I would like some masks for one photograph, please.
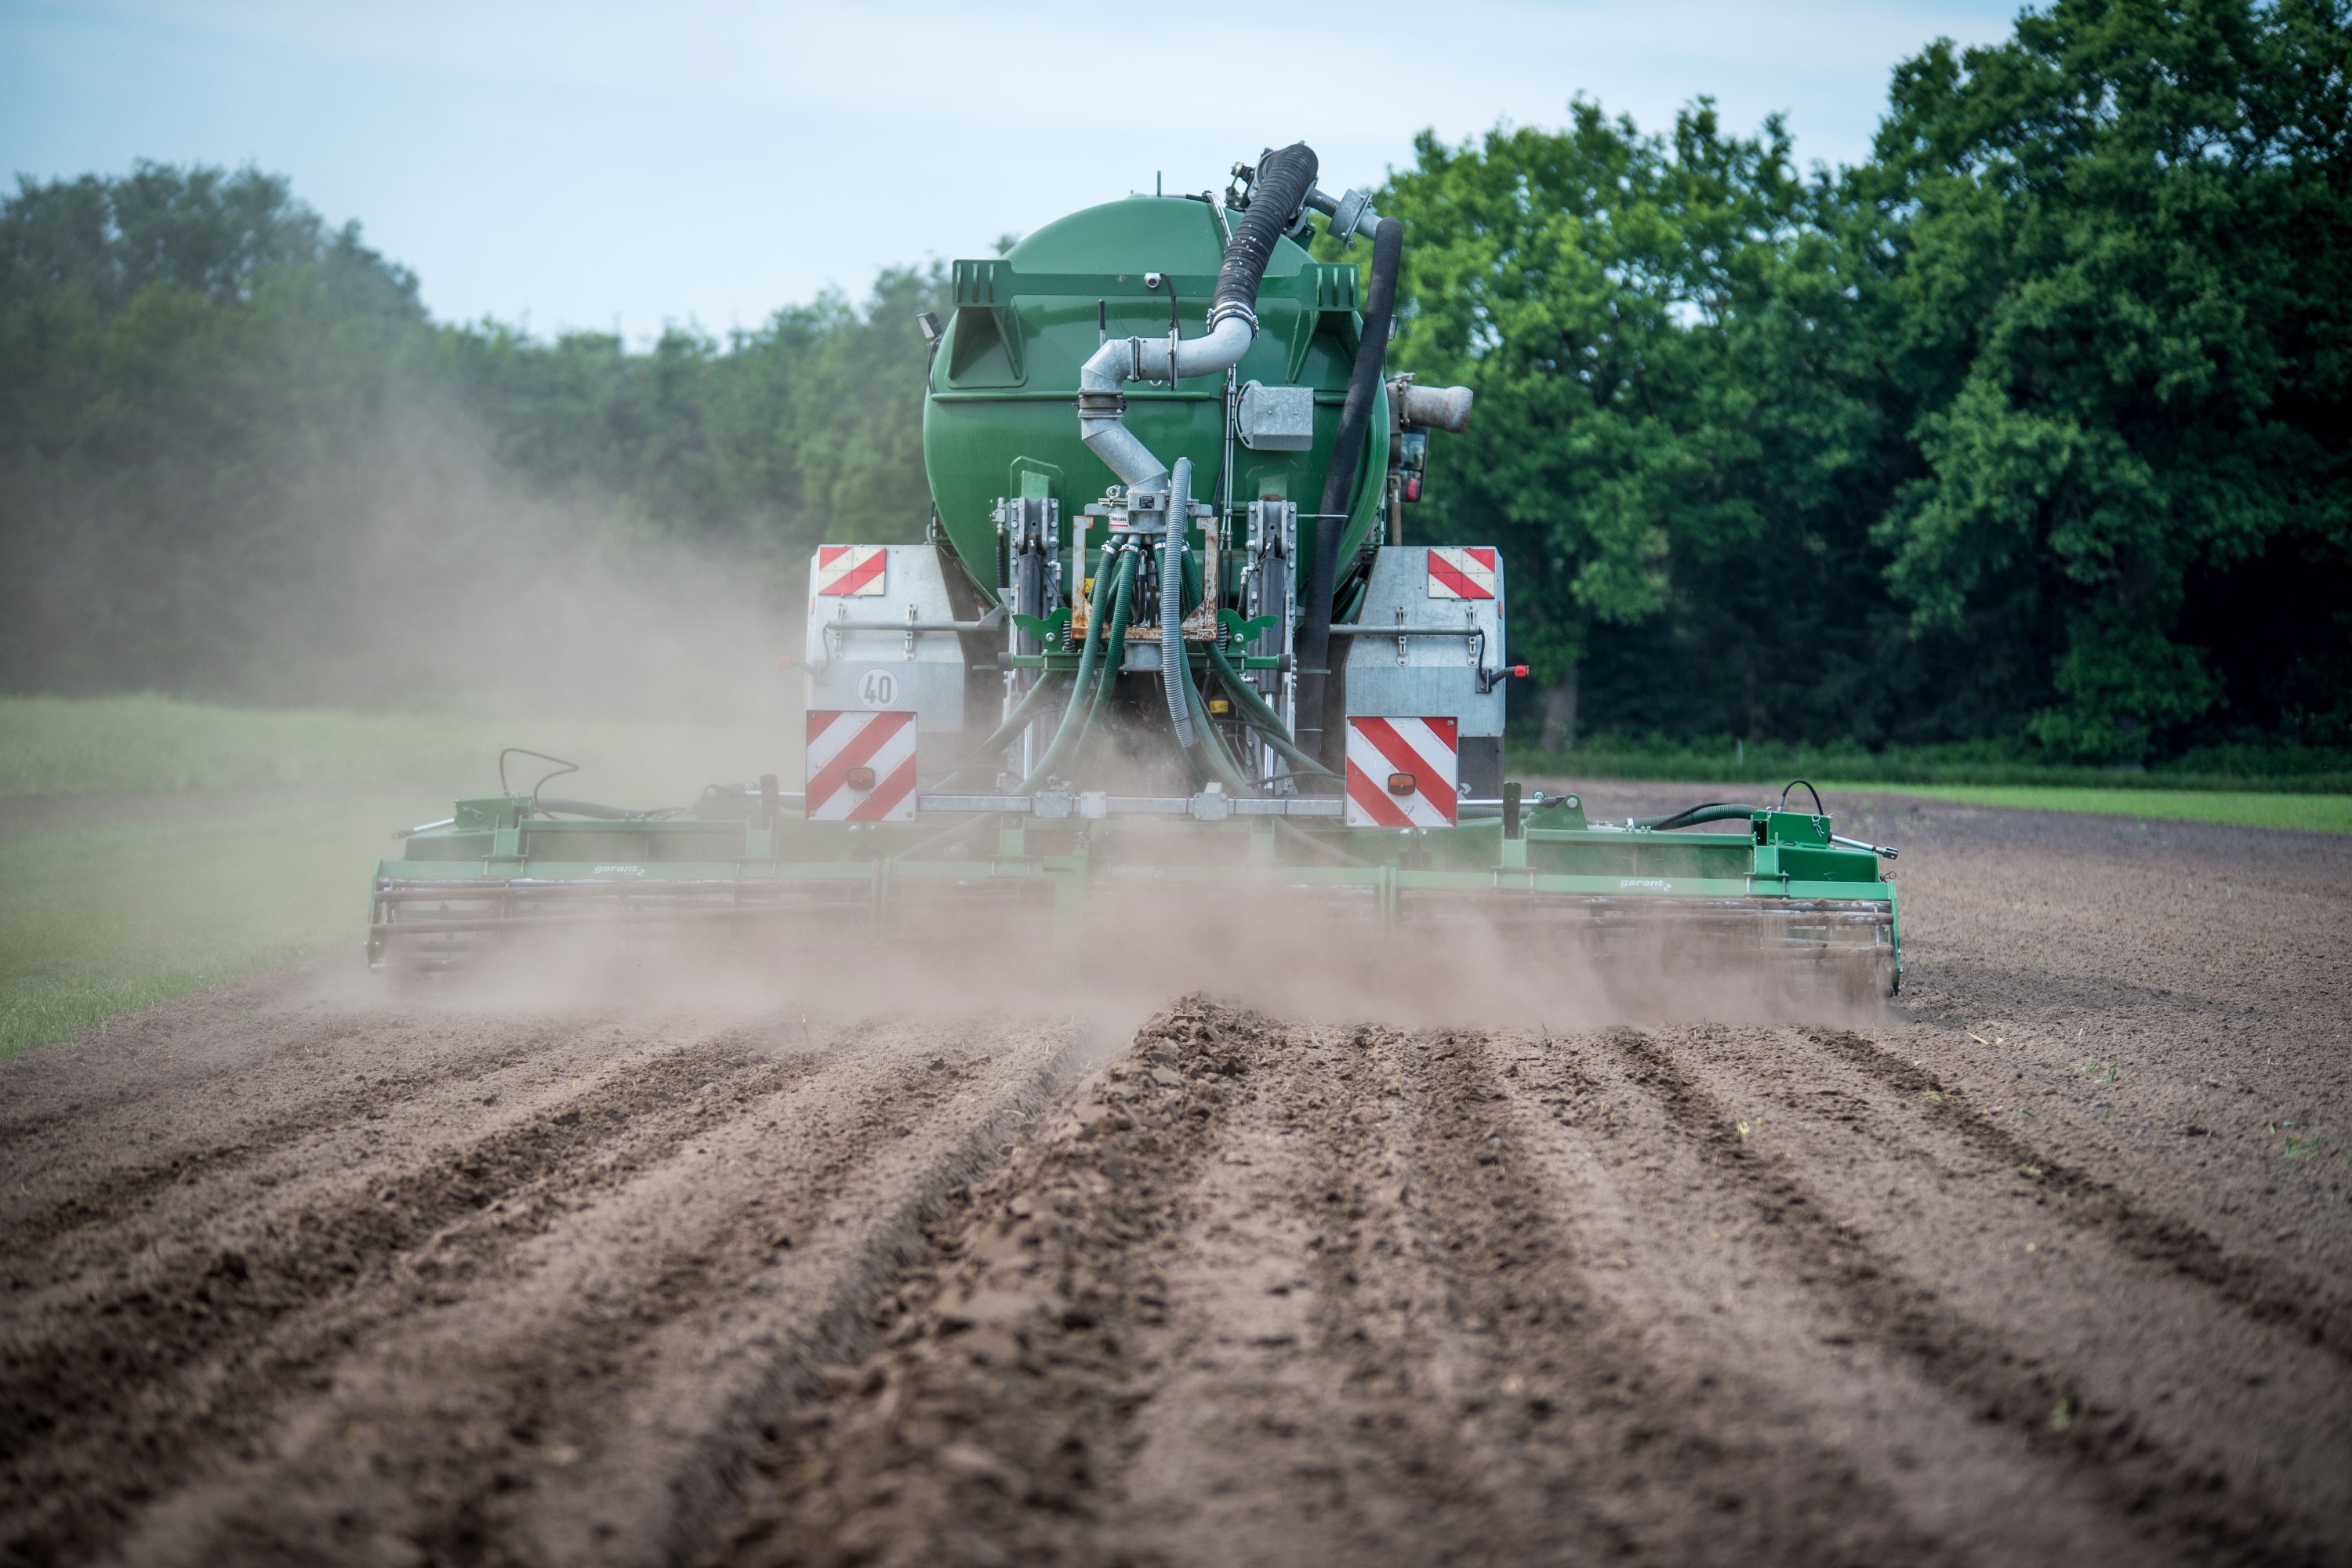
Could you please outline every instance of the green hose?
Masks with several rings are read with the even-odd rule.
[[[1097,565],[1086,636],[1068,704],[1047,751],[1020,787],[1024,794],[1038,787],[1053,773],[1086,729],[1090,710],[1089,690],[1099,659],[1106,605],[1115,592],[1123,596],[1127,581],[1133,575],[1133,554],[1123,552],[1113,574]]]
[[[1274,749],[1299,771],[1326,777],[1337,776],[1291,742],[1277,715],[1233,665],[1223,649],[1213,643],[1209,647],[1212,664],[1231,696],[1240,704],[1245,720],[1265,735]]]
[[[1213,778],[1223,784],[1227,793],[1237,795],[1253,795],[1255,792],[1210,719],[1186,658],[1181,665],[1181,686],[1186,702],[1194,721],[1196,738],[1194,752],[1196,778]]]
[[[1086,723],[1089,731],[1106,710],[1125,662],[1126,635],[1131,621],[1133,556],[1125,555],[1120,567],[1121,582],[1114,586],[1106,637],[1106,656],[1108,662],[1096,690]]]
[[[1025,726],[1049,689],[1058,686],[1062,677],[1056,672],[1047,672],[1019,699],[1011,713],[969,758],[940,777],[940,784],[954,778],[984,761],[1008,744]]]

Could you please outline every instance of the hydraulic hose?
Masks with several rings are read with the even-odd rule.
[[[952,779],[982,763],[1008,744],[1030,721],[1049,689],[1057,689],[1062,679],[1058,675],[1048,673],[1029,688],[998,728],[977,748],[972,755],[940,776],[940,784]]]
[[[1122,548],[1117,579],[1113,587],[1105,642],[1107,666],[1097,682],[1087,723],[1089,729],[1098,722],[1109,701],[1125,660],[1128,630],[1131,618],[1136,565],[1133,554]]]
[[[1049,747],[1021,787],[1025,792],[1038,787],[1058,766],[1085,727],[1088,693],[1098,660],[1106,603],[1112,589],[1112,574],[1098,564],[1084,643],[1069,700]],[[1126,571],[1129,558],[1122,557],[1121,571]]]
[[[1291,742],[1277,714],[1233,665],[1224,651],[1213,643],[1209,647],[1211,663],[1229,694],[1241,706],[1244,719],[1266,736],[1268,742],[1297,770],[1330,778],[1330,772]]]
[[[1757,808],[1749,805],[1728,803],[1706,803],[1664,816],[1635,821],[1634,826],[1654,831],[1670,831],[1683,827],[1715,822],[1749,819]]]
[[[1190,681],[1189,665],[1183,643],[1181,607],[1183,583],[1182,556],[1189,515],[1192,466],[1190,458],[1179,458],[1172,468],[1167,499],[1166,525],[1160,553],[1160,673],[1168,707],[1178,743],[1189,752],[1195,743],[1194,729],[1183,690]]]
[[[1298,671],[1297,742],[1310,754],[1324,755],[1325,701],[1338,558],[1370,416],[1381,389],[1402,254],[1402,226],[1396,219],[1383,217],[1375,228],[1371,269],[1360,335],[1319,509],[1302,619],[1295,646]]]
[[[1193,681],[1188,663],[1180,665],[1183,699],[1194,718],[1200,740],[1192,755],[1197,775],[1221,783],[1228,794],[1239,796],[1256,793],[1242,768],[1209,719],[1204,701]]]

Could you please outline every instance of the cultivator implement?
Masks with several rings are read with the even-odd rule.
[[[1502,776],[1507,631],[1505,560],[1490,545],[1404,545],[1403,510],[1422,496],[1429,434],[1465,428],[1472,398],[1384,370],[1402,229],[1358,193],[1328,196],[1304,145],[1264,153],[1224,196],[1139,197],[1073,214],[990,260],[956,263],[950,319],[920,318],[929,364],[923,443],[936,518],[927,543],[824,545],[810,563],[803,787],[715,786],[690,808],[635,813],[506,787],[459,805],[377,867],[368,952],[380,969],[449,968],[488,952],[603,931],[775,952],[1036,931],[1055,955],[1128,943],[1171,922],[1269,941],[1487,944],[1535,963],[1572,948],[1603,962],[1736,955],[1858,973],[1891,991],[1900,974],[1895,896],[1876,847],[1837,837],[1824,811],[1717,805],[1648,822],[1590,822],[1577,795],[1529,795]],[[1373,238],[1369,289],[1352,267],[1315,262],[1299,243],[1318,214],[1337,241]]]

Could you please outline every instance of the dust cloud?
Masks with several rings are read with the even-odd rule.
[[[582,1005],[770,1017],[797,1010],[814,1037],[836,1021],[879,1015],[950,1023],[978,1017],[1074,1017],[1122,1040],[1175,996],[1193,994],[1309,1025],[1580,1030],[1700,1023],[1868,1027],[1888,1016],[1874,971],[1850,954],[1804,956],[1664,926],[1605,941],[1552,927],[1525,928],[1526,901],[1504,899],[1451,912],[1445,923],[1379,931],[1370,910],[1308,900],[1270,878],[1259,886],[1223,884],[1212,894],[1155,881],[1140,895],[1103,888],[1090,900],[1088,923],[1074,942],[1057,942],[1049,904],[902,910],[896,928],[874,936],[841,924],[746,925],[741,931],[565,929],[516,935],[460,971],[391,980],[406,1002],[523,1012]]]

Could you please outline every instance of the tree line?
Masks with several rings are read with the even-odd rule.
[[[1981,49],[1937,42],[1898,67],[1871,156],[1853,168],[1799,170],[1786,124],[1733,134],[1703,100],[1655,133],[1580,100],[1559,129],[1503,128],[1459,145],[1425,134],[1378,196],[1408,229],[1396,363],[1479,393],[1473,433],[1434,444],[1416,535],[1502,544],[1511,563],[1515,651],[1538,678],[1514,724],[1559,746],[1582,731],[1906,744],[1990,740],[2060,759],[2130,763],[2224,740],[2352,745],[2352,8],[2347,0],[2059,0]],[[677,327],[639,351],[607,336],[429,321],[411,275],[309,211],[273,176],[148,164],[123,177],[21,183],[0,214],[0,679],[14,689],[154,689],[281,695],[297,688],[256,674],[256,652],[384,586],[464,576],[468,541],[392,527],[404,553],[344,550],[352,519],[448,508],[452,473],[467,474],[473,539],[527,511],[545,545],[620,554],[691,548],[796,600],[800,564],[817,540],[915,538],[928,508],[919,451],[923,355],[911,321],[944,291],[938,266],[885,272],[862,301],[830,295],[723,339]]]

